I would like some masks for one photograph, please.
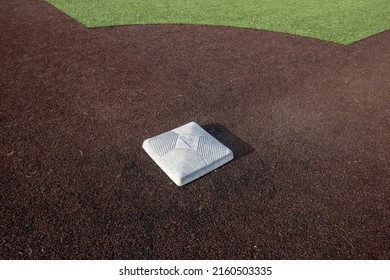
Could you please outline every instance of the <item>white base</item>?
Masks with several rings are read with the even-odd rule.
[[[171,179],[177,186],[182,186],[208,173],[233,159],[233,154],[231,150],[222,144],[202,128],[196,122],[192,122],[180,127],[145,140],[142,147],[156,163]]]

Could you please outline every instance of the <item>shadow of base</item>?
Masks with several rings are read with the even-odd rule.
[[[236,135],[229,130],[223,125],[218,123],[209,123],[211,124],[202,125],[203,128],[214,137],[223,144],[232,150],[235,159],[239,159],[253,153],[255,149]]]

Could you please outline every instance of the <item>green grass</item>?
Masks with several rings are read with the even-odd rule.
[[[194,24],[228,26],[259,29],[295,34],[343,44],[349,44],[378,33],[390,29],[390,0],[46,0],[56,7],[88,27],[95,27],[140,24]]]

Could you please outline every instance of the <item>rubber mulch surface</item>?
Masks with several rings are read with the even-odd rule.
[[[145,26],[87,29],[42,0],[1,1],[0,142],[1,159],[0,216],[0,258],[7,259],[390,259],[390,147],[389,143],[390,119],[390,31],[385,32],[349,46],[345,46],[284,34],[244,29],[181,25]],[[175,186],[141,148],[143,140],[191,121],[196,121],[234,152],[235,160],[183,188]]]

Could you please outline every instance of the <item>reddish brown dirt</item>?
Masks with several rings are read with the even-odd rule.
[[[283,34],[243,29],[199,26],[134,26],[111,28],[87,29],[43,1],[23,0],[1,1],[0,12],[0,98],[0,259],[347,259],[390,259],[390,253],[390,110],[390,32],[385,32],[349,46],[345,46]],[[233,150],[237,158],[218,170],[184,187],[176,187],[140,147],[144,139],[189,122],[196,121]]]

